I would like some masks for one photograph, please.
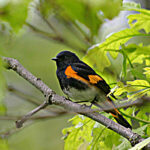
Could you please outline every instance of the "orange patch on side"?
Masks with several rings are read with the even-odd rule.
[[[77,76],[77,72],[73,70],[71,66],[68,66],[65,71],[65,76],[66,74],[67,78],[73,78],[81,81],[88,84],[90,83],[85,79],[81,77],[78,75]]]
[[[111,114],[114,118],[118,118],[118,116],[113,114],[112,112]]]
[[[115,108],[114,108],[117,113],[120,114],[120,112]]]
[[[107,101],[110,103],[117,114],[121,114],[120,113],[117,108],[116,109],[114,105],[107,97]],[[114,115],[113,113],[112,115]]]
[[[104,79],[102,79],[102,78],[97,75],[88,75],[90,82],[90,83],[95,84]]]

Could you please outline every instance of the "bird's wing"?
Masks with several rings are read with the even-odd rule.
[[[80,80],[87,83],[94,85],[98,88],[102,90],[107,94],[110,92],[110,88],[109,86],[102,77],[97,74],[91,67],[86,64],[82,62],[78,63],[74,63],[71,65],[67,67],[66,71],[68,71],[67,74],[68,72],[68,76],[69,78],[69,73],[71,78],[77,78],[75,79]]]

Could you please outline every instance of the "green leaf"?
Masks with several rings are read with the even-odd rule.
[[[127,81],[127,85],[131,85],[135,87],[137,89],[135,90],[140,90],[144,88],[150,88],[150,86],[149,82],[148,82],[145,80],[136,80],[132,81]]]
[[[124,44],[130,39],[133,37],[138,36],[139,36],[142,34],[137,31],[133,29],[126,29],[121,31],[120,31],[111,35],[111,36],[106,39],[107,40],[98,47],[101,49],[103,49],[107,51],[108,50],[119,50],[120,46]],[[113,57],[115,58],[116,57],[118,53],[114,52],[110,52],[112,56]]]
[[[92,150],[96,150],[101,148],[101,145],[103,141],[102,142],[102,137],[104,132],[106,128],[101,125],[98,123],[97,122],[94,126],[92,133],[93,138],[89,146],[90,149]]]
[[[86,117],[79,115],[78,115],[76,116],[70,120],[72,122],[72,126],[65,129],[63,129],[64,138],[65,142],[65,150],[79,150],[81,149],[92,150],[103,149],[110,150],[115,147],[122,142],[118,139],[120,139],[120,135],[108,129],[102,125]],[[128,148],[130,144],[129,142],[128,142],[127,141]],[[110,114],[106,114],[107,118],[109,115]],[[122,139],[124,139],[123,137]],[[111,138],[111,142],[110,140]],[[109,142],[109,146],[108,144]]]
[[[127,72],[127,58],[125,53],[123,51],[122,55],[123,53],[123,74],[124,78],[126,78]]]
[[[94,150],[103,149],[107,150],[116,149],[117,145],[121,143],[120,139],[120,135],[106,128],[99,124],[95,125],[97,126],[93,126],[96,128],[93,128],[93,132],[92,132],[93,137],[92,141],[90,145],[91,145],[91,149]]]
[[[77,20],[83,24],[90,29],[91,33],[91,35],[97,35],[97,32],[101,23],[102,23],[99,19],[97,15],[98,11],[98,8],[91,4],[94,4],[89,1],[88,2],[80,0],[71,0],[73,1],[67,0],[57,0],[57,3],[60,8],[61,8],[59,13],[63,16],[68,20],[70,20],[75,23],[76,21]],[[98,4],[97,5],[98,7]]]
[[[144,75],[145,73],[146,77],[150,79],[150,67],[145,67],[144,70],[145,70]]]
[[[104,68],[110,66],[110,62],[107,56],[106,57],[107,51],[113,51],[109,53],[112,55],[111,56],[115,58],[117,57],[119,51],[114,51],[119,49],[121,45],[126,43],[127,41],[133,37],[142,35],[141,33],[133,29],[126,29],[119,32],[113,34],[109,37],[101,44],[98,44],[90,48],[87,54],[84,59],[85,60],[92,66],[96,67],[100,72],[102,72]]]
[[[76,150],[82,147],[87,147],[92,139],[92,136],[91,135],[92,129],[95,123],[96,122],[86,117],[79,115],[76,116],[72,119],[71,120],[73,124],[73,126],[65,129],[62,130],[64,131],[62,131],[65,136],[65,144],[64,149],[67,150]]]
[[[127,81],[127,85],[122,86],[124,87],[120,87],[116,89],[115,88],[115,93],[113,93],[117,96],[119,96],[124,93],[127,92],[127,95],[129,99],[137,98],[141,97],[146,94],[149,95],[150,95],[150,85],[148,81],[144,80],[136,80],[132,81]]]
[[[149,125],[145,125],[143,126],[142,126],[136,129],[133,129],[133,133],[134,132],[142,136],[145,135],[145,131],[148,126]]]
[[[2,65],[3,67],[3,65],[1,57],[1,54],[0,56],[0,84],[1,82],[0,87],[0,115],[4,114],[6,110],[6,109],[3,103],[3,100],[5,92],[5,81],[4,77],[2,73],[3,69]]]
[[[90,0],[92,4],[93,2],[95,6],[99,8],[99,10],[101,10],[104,14],[105,18],[112,19],[119,14],[120,11],[122,6],[122,0],[117,0],[113,1],[107,0],[93,0],[95,1],[91,0]]]
[[[134,9],[141,8],[140,3],[130,2],[124,2],[123,5],[123,9],[126,10],[130,10]]]
[[[150,45],[146,46],[143,46],[143,44],[135,45],[137,44],[130,44],[128,45],[124,48],[128,55],[128,56],[130,59],[132,63],[138,63],[142,64],[145,60],[146,65],[149,65],[150,64],[149,60],[150,61],[149,59],[146,59],[149,57],[150,53]]]
[[[104,134],[102,141],[103,139],[104,143],[105,144],[103,149],[110,149],[110,150],[114,147],[115,147],[121,143],[120,139],[120,135],[114,132],[107,129],[108,130],[104,130],[106,131],[102,134]]]
[[[49,0],[40,0],[38,1],[34,0],[33,3],[33,7],[34,5],[33,10],[35,6],[36,10],[38,10],[40,12],[42,16],[47,17],[54,11],[51,10],[55,8],[55,2],[53,2]]]
[[[75,23],[77,21],[78,21],[88,27],[91,33],[91,36],[97,35],[98,34],[98,30],[101,24],[102,24],[102,20],[99,17],[100,11],[102,11],[107,18],[111,19],[117,15],[120,12],[121,8],[122,1],[120,0],[113,1],[105,0],[102,1],[96,0],[95,1],[91,0],[86,1],[80,0],[57,0],[57,6],[61,8],[59,13],[64,16],[67,20],[71,20]],[[109,9],[111,11],[106,11]]]
[[[146,80],[146,78],[144,74],[143,73],[143,65],[137,64],[133,66],[135,67],[131,69],[132,74],[135,78],[143,80]]]
[[[121,137],[119,140],[122,141],[121,144],[116,147],[115,146],[115,150],[129,150],[127,149],[131,148],[131,146],[130,142],[126,139]]]
[[[132,10],[140,12],[139,14],[133,14],[128,16],[129,22],[128,22],[131,28],[135,28],[133,29],[138,30],[144,29],[146,33],[149,33],[150,31],[150,10],[142,9],[132,9]]]
[[[3,150],[9,150],[8,146],[7,141],[0,138],[0,149]]]
[[[150,137],[137,144],[132,148],[128,150],[140,150],[148,144],[150,143]]]
[[[20,28],[21,29],[23,25],[24,24],[27,17],[28,7],[28,5],[31,0],[27,0],[13,1],[10,0],[6,5],[0,8],[0,12],[1,12],[0,16],[0,20],[8,22],[15,32],[18,32]]]
[[[150,75],[150,67],[147,67],[143,69],[145,70],[144,74]]]
[[[123,47],[122,51],[125,53],[127,58],[128,58],[127,65],[131,66],[130,67],[128,73],[128,75],[129,77],[131,72],[132,74],[135,78],[140,79],[147,80],[145,75],[143,73],[143,68],[145,68],[145,67],[150,65],[150,58],[149,60],[150,52],[150,48],[149,44],[148,46],[143,46],[143,44],[141,44],[137,45],[133,43]]]
[[[99,46],[95,46],[93,47],[89,50],[87,54],[83,59],[83,61],[84,61],[90,65],[95,67],[98,71],[103,72],[103,71],[105,67],[109,67],[111,63],[110,62],[106,54],[108,53],[102,49],[99,49]]]
[[[148,108],[150,108],[150,104],[148,103],[144,104],[142,104],[144,105],[139,108],[136,109],[139,110],[140,110],[136,116],[136,117],[141,118],[144,120],[149,121],[150,121],[150,118],[148,114],[146,113],[150,113],[150,109]],[[148,127],[149,129],[150,127],[150,126]]]
[[[118,134],[108,129],[102,125],[98,123],[95,123],[94,127],[92,131],[92,141],[91,141],[89,146],[90,150],[94,150],[103,149],[107,150],[116,149],[117,145],[121,143],[120,137],[123,141],[124,140],[126,139],[122,137]],[[129,147],[131,147],[130,144],[130,142],[126,140],[126,145],[123,146],[127,149],[127,145]],[[108,115],[107,116],[108,118]]]

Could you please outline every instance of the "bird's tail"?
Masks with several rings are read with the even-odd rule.
[[[104,108],[104,104],[105,106],[106,109],[109,108],[112,110],[107,110],[104,112],[110,113],[111,113],[111,114],[115,119],[118,123],[127,128],[133,129],[132,128],[132,127],[128,122],[120,113],[115,107],[114,103],[113,102],[110,97],[107,97],[107,102],[105,104],[103,102],[103,106],[99,105],[96,101],[95,105],[101,108]]]
[[[129,124],[127,120],[123,117],[117,109],[114,109],[116,110],[109,111],[118,123],[127,128],[133,129],[132,128],[130,124]]]

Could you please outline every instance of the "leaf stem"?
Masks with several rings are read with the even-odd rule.
[[[143,120],[139,118],[128,115],[119,110],[120,113],[125,116],[131,119],[141,122],[146,124],[150,124],[150,121]]]

